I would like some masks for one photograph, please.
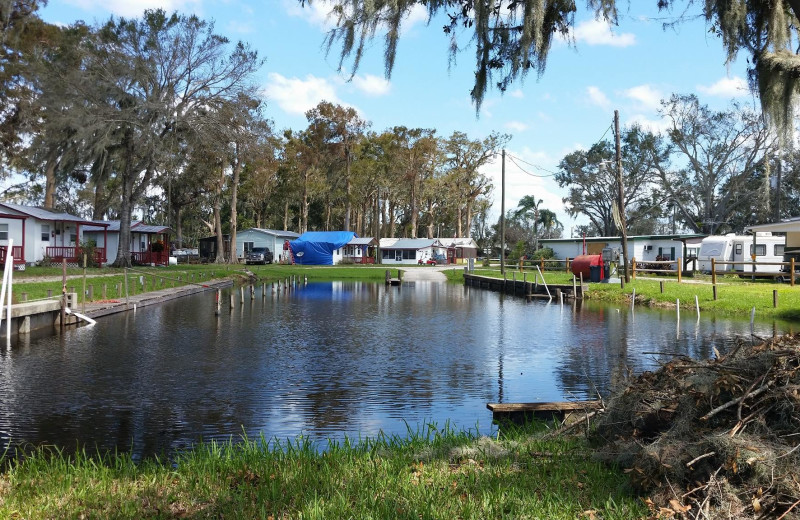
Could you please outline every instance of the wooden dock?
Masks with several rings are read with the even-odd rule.
[[[561,421],[569,420],[570,416],[582,416],[600,409],[603,405],[598,399],[588,401],[544,402],[518,403],[488,403],[487,408],[493,413],[493,420],[500,422],[509,422],[515,424],[522,424],[533,419],[550,421],[555,419]]]
[[[547,288],[542,284],[537,282],[534,276],[529,279],[525,275],[518,280],[514,272],[511,279],[488,277],[464,272],[464,284],[469,286],[522,296],[533,299],[538,298],[552,299],[558,302],[560,293],[565,299],[582,299],[584,294],[588,289],[588,284],[548,284]],[[549,289],[550,295],[546,294]]]

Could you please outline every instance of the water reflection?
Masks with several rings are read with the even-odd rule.
[[[0,353],[0,443],[48,443],[71,448],[78,442],[107,449],[131,450],[135,455],[171,453],[198,440],[262,435],[284,439],[303,433],[313,439],[406,432],[406,424],[449,420],[460,427],[489,430],[491,418],[485,403],[593,398],[624,382],[628,373],[656,367],[661,353],[710,358],[714,346],[723,352],[737,336],[749,336],[749,321],[710,319],[676,321],[674,311],[638,309],[600,305],[533,302],[477,289],[441,284],[419,283],[399,289],[360,281],[301,285],[290,291],[257,288],[253,299],[247,290],[242,304],[238,292],[230,309],[230,294],[223,294],[223,313],[216,317],[213,292],[102,319],[95,328],[71,330],[61,336],[20,338],[10,351]],[[789,324],[756,323],[756,333],[765,336],[789,330]]]

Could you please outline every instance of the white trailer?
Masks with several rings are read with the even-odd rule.
[[[753,261],[752,255],[755,254],[756,269],[754,273],[773,274],[781,273],[781,265],[758,265],[759,262],[766,263],[784,262],[785,236],[773,236],[771,232],[759,232],[754,235],[736,235],[732,233],[725,235],[711,235],[702,240],[698,256],[698,269],[702,272],[711,272],[711,259],[717,262],[749,262]],[[751,265],[737,265],[723,264],[716,267],[717,272],[726,271],[746,274],[754,272]]]

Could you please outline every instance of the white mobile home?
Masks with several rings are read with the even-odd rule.
[[[699,244],[704,235],[692,234],[676,234],[674,235],[636,235],[628,237],[628,257],[636,259],[637,263],[660,260],[675,260],[679,258],[686,260],[693,258],[699,250]],[[574,258],[580,255],[599,255],[605,247],[618,250],[622,259],[622,237],[576,237],[574,238],[548,239],[539,240],[540,245],[553,249],[555,258],[559,259]]]
[[[380,240],[381,258],[382,263],[387,264],[415,264],[424,263],[430,259],[435,259],[437,262],[444,263],[447,249],[438,239],[403,239],[389,238]]]
[[[9,239],[13,241],[12,253],[15,266],[21,269],[28,264],[33,264],[46,259],[55,262],[66,260],[68,264],[77,265],[82,256],[81,244],[85,242],[84,229],[94,223],[79,217],[42,208],[3,202],[0,206],[0,255],[4,263]],[[95,262],[100,265],[106,262],[106,247],[95,247]],[[103,229],[108,225],[103,224],[99,227]]]
[[[358,264],[375,264],[375,248],[378,244],[377,239],[370,237],[354,237],[348,244],[333,252],[333,262],[335,266],[343,261]]]
[[[134,220],[131,224],[131,237],[129,247],[132,263],[140,265],[168,265],[170,250],[169,238],[171,231],[169,227],[158,225],[150,225]],[[119,246],[120,230],[120,220],[112,221],[96,221],[84,228],[84,236],[89,240],[94,240],[97,246],[106,250],[107,254],[107,263],[112,265],[116,260]]]
[[[736,235],[732,233],[725,235],[712,235],[703,239],[698,256],[698,269],[703,272],[711,272],[711,259],[717,262],[752,262],[754,254],[756,263],[761,262],[770,263],[783,262],[786,238],[782,236],[773,236],[771,232],[758,232],[753,235]],[[716,267],[716,271],[733,271],[749,273],[753,271],[751,266],[723,264]],[[781,271],[780,265],[756,265],[755,273],[777,273]]]

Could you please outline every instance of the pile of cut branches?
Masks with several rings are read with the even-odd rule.
[[[639,489],[650,496],[648,503],[657,517],[706,518],[800,518],[800,335],[786,335],[754,346],[741,343],[727,355],[706,362],[677,357],[655,372],[647,372],[635,379],[624,391],[610,399],[592,434],[601,457],[624,468]]]

